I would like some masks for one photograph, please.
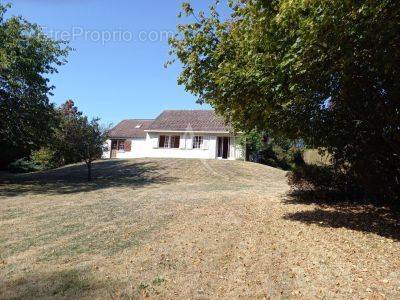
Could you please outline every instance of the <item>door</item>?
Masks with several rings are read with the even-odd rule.
[[[217,156],[218,158],[227,159],[229,156],[229,149],[230,141],[229,137],[218,137],[217,140]]]
[[[116,140],[112,140],[111,143],[111,149],[110,158],[116,158],[118,149],[118,141]]]

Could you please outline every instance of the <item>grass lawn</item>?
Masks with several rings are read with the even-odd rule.
[[[97,162],[94,167],[95,182],[85,183],[85,166],[77,165],[43,173],[3,177],[0,189],[0,298],[74,298],[78,297],[93,298],[211,298],[218,297],[291,298],[400,298],[400,217],[387,209],[333,202],[328,199],[317,199],[311,195],[291,193],[286,181],[285,172],[265,166],[242,162],[165,159],[140,159]]]

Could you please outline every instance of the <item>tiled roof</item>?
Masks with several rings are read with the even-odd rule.
[[[146,132],[145,134],[144,130],[148,129],[151,124],[152,124],[153,120],[144,120],[130,119],[128,120],[124,120],[114,127],[109,133],[109,137],[112,138],[125,138],[142,137],[146,137]]]
[[[225,125],[223,118],[217,116],[213,110],[166,110],[158,116],[150,126],[148,130],[158,131],[156,130],[169,131],[167,130],[176,131],[193,131],[216,132],[228,132],[230,128]]]

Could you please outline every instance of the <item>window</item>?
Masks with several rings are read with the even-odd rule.
[[[171,144],[170,148],[179,148],[180,144],[180,136],[171,136]]]
[[[113,150],[117,150],[118,148],[118,141],[116,140],[112,140],[111,143],[111,149]]]
[[[160,135],[159,140],[159,148],[179,148],[180,142],[180,136],[174,136]]]
[[[165,143],[166,137],[165,135],[160,135],[160,137],[158,141],[158,147],[161,148],[165,148],[165,144],[169,145],[167,144],[169,143]]]
[[[194,136],[193,139],[193,149],[201,149],[201,148],[203,144],[203,136]]]
[[[142,126],[142,124],[138,124],[134,127],[137,129],[141,128]]]
[[[125,149],[125,140],[112,140],[111,143],[111,149],[113,150],[124,151]]]
[[[125,149],[125,141],[123,140],[119,140],[118,143],[118,150],[120,151],[124,151]]]
[[[165,136],[164,144],[164,148],[169,148],[170,138],[169,136]]]

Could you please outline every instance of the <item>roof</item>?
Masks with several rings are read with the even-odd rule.
[[[124,120],[110,130],[109,135],[110,138],[124,138],[141,137],[145,137],[146,135],[147,134],[143,131],[147,129],[148,129],[151,124],[152,124],[153,120],[145,120],[131,119],[127,119],[129,120]]]
[[[153,131],[188,131],[211,132],[228,132],[230,128],[229,126],[226,126],[223,117],[217,116],[213,110],[166,110],[157,117],[151,125],[148,130]]]

